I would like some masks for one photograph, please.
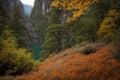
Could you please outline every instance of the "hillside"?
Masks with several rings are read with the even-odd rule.
[[[120,80],[120,0],[0,0],[0,58],[0,80]],[[33,8],[28,5],[32,4]]]
[[[53,56],[52,55],[48,58],[39,66],[38,71],[32,71],[32,72],[28,74],[24,74],[23,76],[20,76],[14,79],[15,80],[97,80],[119,80],[120,78],[120,67],[119,69],[120,63],[116,60],[114,59],[113,54],[116,51],[114,47],[110,45],[106,46],[100,45],[100,43],[96,44],[92,44],[92,47],[97,50],[96,52],[88,54],[88,55],[81,53],[80,54],[80,50],[85,48],[86,45],[79,45],[78,47],[74,47],[70,49],[68,49],[57,54]],[[87,45],[88,47],[88,44]]]

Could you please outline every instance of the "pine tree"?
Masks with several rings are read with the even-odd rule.
[[[52,53],[62,51],[60,50],[64,49],[65,45],[66,35],[66,29],[64,25],[60,24],[55,24],[48,26],[48,27],[46,31],[47,31],[47,32],[44,43],[43,44],[43,48],[47,51],[49,52],[47,53]]]
[[[25,37],[25,33],[26,29],[24,23],[24,18],[22,14],[21,13],[20,7],[16,5],[15,5],[13,9],[12,14],[10,18],[9,27],[13,32],[13,33],[17,38],[17,42],[20,48],[21,47],[25,47],[26,45]]]

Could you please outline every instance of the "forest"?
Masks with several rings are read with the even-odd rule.
[[[120,0],[36,0],[30,14],[30,10],[26,14],[24,10],[24,4],[22,4],[20,0],[0,0],[0,58],[0,80],[120,80]],[[29,9],[28,5],[26,9]]]

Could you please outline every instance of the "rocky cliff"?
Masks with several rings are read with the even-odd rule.
[[[35,0],[35,3],[31,14],[30,21],[31,26],[28,26],[35,29],[33,29],[34,31],[30,34],[35,34],[30,36],[34,38],[36,38],[34,39],[40,42],[38,43],[42,43],[44,38],[45,33],[44,32],[45,29],[48,25],[48,12],[49,12],[51,8],[50,9],[50,4],[51,0]]]
[[[2,8],[4,8],[5,11],[10,15],[15,5],[18,5],[20,7],[21,11],[20,11],[23,16],[24,16],[24,11],[23,6],[20,0],[0,0],[0,4]]]
[[[47,27],[51,24],[64,23],[64,21],[66,17],[66,15],[64,11],[58,10],[55,9],[50,6],[50,5],[52,1],[53,0],[35,0],[35,2],[31,15],[30,20],[31,28],[34,28],[32,34],[34,33],[34,35],[31,35],[31,37],[35,37],[38,42],[39,40],[40,45],[41,44],[43,43],[46,32],[47,31],[45,31]],[[34,32],[35,30],[35,33]]]

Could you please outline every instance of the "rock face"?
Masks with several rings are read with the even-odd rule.
[[[40,44],[42,43],[44,38],[45,32],[44,31],[46,27],[47,27],[49,22],[48,19],[48,13],[49,13],[51,8],[50,5],[51,0],[35,0],[35,3],[31,14],[30,21],[32,27],[30,28],[34,28],[34,29],[37,34],[34,36],[35,35],[31,35],[31,37],[36,37]]]
[[[30,19],[31,28],[35,28],[33,29],[36,33],[36,35],[35,35],[37,42],[38,40],[41,45],[44,41],[45,36],[46,32],[47,31],[45,31],[47,27],[51,24],[64,23],[64,21],[66,17],[66,16],[65,12],[63,12],[59,10],[57,10],[51,7],[50,5],[52,1],[53,0],[35,0],[35,3],[31,14]],[[34,37],[34,35],[31,35],[31,37]]]
[[[36,32],[33,27],[31,26],[31,21],[30,20],[29,21],[27,21],[28,19],[26,19],[25,11],[24,11],[25,10],[23,6],[24,6],[21,2],[20,0],[0,0],[0,3],[1,4],[0,7],[5,10],[4,11],[5,11],[4,13],[7,13],[7,14],[5,14],[5,17],[3,17],[9,19],[11,15],[12,11],[15,5],[19,6],[21,11],[20,10],[21,13],[24,18],[24,20],[22,20],[25,25],[25,26],[27,28],[27,31],[26,31],[26,39],[29,39],[27,40],[29,42],[31,43],[32,42],[36,43],[37,41],[36,41],[37,39],[36,38],[37,38]],[[31,37],[32,36],[32,37]],[[28,40],[29,40],[29,41]]]
[[[49,25],[53,24],[57,24],[64,23],[64,21],[66,17],[66,15],[64,11],[58,10],[55,9],[50,6],[50,5],[53,0],[35,0],[35,3],[30,16],[29,20],[27,22],[26,27],[28,32],[27,36],[28,42],[29,40],[30,48],[32,48],[34,51],[35,55],[35,59],[39,59],[39,54],[41,51],[42,50],[41,45],[43,44],[45,36],[46,36],[46,29]]]
[[[49,23],[48,19],[49,21],[49,16],[48,14],[50,11],[51,10],[50,3],[52,0],[35,0],[35,3],[30,16],[29,19],[26,24],[27,31],[28,35],[27,33],[27,38],[29,42],[30,48],[33,49],[34,53],[35,53],[34,56],[35,54],[35,59],[39,59],[39,54],[41,50],[41,47],[40,46],[44,40],[45,34],[45,30]]]
[[[8,11],[9,16],[11,14],[11,10],[12,11],[14,6],[17,5],[20,7],[21,11],[20,11],[23,16],[24,16],[24,10],[21,2],[19,1],[21,0],[0,0],[0,5],[4,8],[7,13]]]

